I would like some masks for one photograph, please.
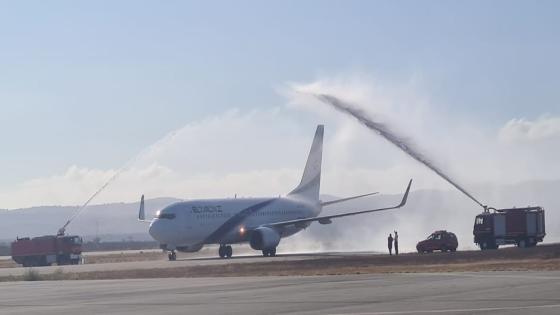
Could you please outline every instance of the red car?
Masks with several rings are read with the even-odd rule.
[[[436,231],[430,235],[427,239],[419,242],[416,246],[418,253],[430,253],[435,250],[439,250],[443,252],[450,251],[455,252],[458,246],[457,236],[453,233],[442,230],[440,231]]]

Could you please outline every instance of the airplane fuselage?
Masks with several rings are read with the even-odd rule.
[[[175,203],[159,211],[150,224],[149,232],[152,237],[157,240],[169,250],[178,249],[183,249],[187,251],[195,251],[205,244],[229,244],[249,242],[250,231],[257,227],[276,222],[315,217],[321,212],[320,202],[315,203],[292,196],[287,197],[267,198],[204,199],[188,201]],[[295,234],[305,228],[310,224],[302,224],[283,227],[275,229],[282,238]]]

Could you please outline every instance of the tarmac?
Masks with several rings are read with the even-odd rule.
[[[18,282],[0,283],[0,314],[237,314],[439,314],[560,314],[560,271],[549,272],[489,272],[467,273],[396,274],[321,276],[249,277],[111,280]]]
[[[123,262],[88,264],[86,259],[86,264],[42,267],[32,267],[42,274],[47,274],[59,271],[76,273],[85,272],[110,271],[165,268],[178,267],[188,267],[206,265],[225,265],[233,263],[275,262],[316,259],[341,255],[351,256],[360,255],[365,255],[362,253],[346,253],[342,254],[334,253],[311,253],[307,254],[289,254],[279,255],[275,257],[264,257],[261,255],[245,255],[235,256],[229,259],[222,259],[216,256],[187,256],[183,258],[179,258],[175,261],[169,261],[165,258],[158,260]],[[0,268],[0,277],[9,276],[19,276],[24,274],[30,268],[18,267],[13,268]]]

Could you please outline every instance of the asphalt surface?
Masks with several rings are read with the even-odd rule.
[[[300,277],[191,278],[167,279],[26,282],[0,283],[0,313],[5,314],[229,314],[435,314],[560,314],[560,272],[489,272],[483,273],[401,274]]]
[[[32,268],[43,274],[48,274],[61,270],[64,272],[87,272],[104,271],[123,270],[146,269],[180,267],[187,267],[203,265],[224,265],[234,263],[241,263],[264,262],[271,261],[275,262],[301,260],[306,260],[343,255],[345,256],[364,255],[364,253],[311,253],[309,254],[285,254],[274,257],[262,257],[262,255],[253,255],[235,256],[229,259],[222,259],[216,256],[203,256],[192,258],[178,258],[178,260],[171,262],[164,258],[161,260],[139,261],[92,264],[74,265],[39,267]],[[7,276],[17,276],[22,275],[30,268],[18,267],[13,268],[0,268],[0,277]]]

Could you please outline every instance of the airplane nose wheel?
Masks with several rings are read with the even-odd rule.
[[[220,258],[231,258],[233,253],[232,247],[228,245],[220,245],[218,253]]]
[[[175,261],[176,259],[176,253],[174,250],[172,251],[169,253],[168,252],[168,257],[169,261]]]
[[[262,253],[264,257],[270,256],[271,257],[277,256],[276,255],[276,248],[274,248],[272,249],[262,250]]]

